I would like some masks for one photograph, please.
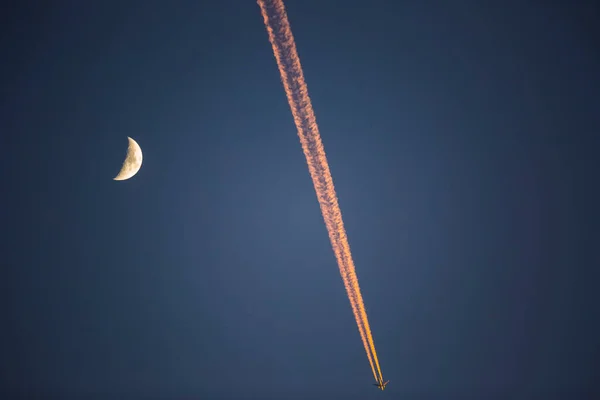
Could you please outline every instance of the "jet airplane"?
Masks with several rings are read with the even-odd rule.
[[[383,391],[388,383],[389,383],[389,380],[384,382],[382,381],[384,380],[381,380],[377,383],[372,385],[378,386],[377,387]]]

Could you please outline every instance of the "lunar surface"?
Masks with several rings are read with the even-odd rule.
[[[141,167],[143,158],[141,149],[137,142],[128,136],[129,143],[126,157],[124,161],[121,169],[118,175],[112,179],[119,181],[126,180],[134,176],[138,172]]]

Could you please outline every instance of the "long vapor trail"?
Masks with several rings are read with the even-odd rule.
[[[374,377],[377,382],[384,382],[375,348],[348,241],[342,219],[341,212],[322,142],[298,55],[284,5],[282,0],[258,0],[264,21],[278,66],[283,84],[310,172],[331,243],[358,328]]]

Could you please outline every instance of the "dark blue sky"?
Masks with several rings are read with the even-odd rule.
[[[329,1],[287,0],[286,5],[337,190],[383,373],[391,382],[384,394],[376,389],[332,251],[258,6],[254,1],[14,1],[1,16],[3,57],[0,132],[2,188],[0,387],[9,396],[38,394],[39,398],[224,399],[372,399],[573,398],[598,392],[592,384],[600,353],[597,300],[599,169],[600,46],[593,40],[597,10],[521,1]],[[137,140],[144,152],[143,168],[131,181],[113,182],[126,151],[128,135]]]

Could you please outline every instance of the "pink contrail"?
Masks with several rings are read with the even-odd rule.
[[[310,99],[307,87],[284,5],[282,0],[258,0],[264,21],[278,66],[283,84],[310,172],[331,243],[365,349],[375,379],[379,382],[383,382],[381,371],[373,339],[349,246],[336,193]]]

